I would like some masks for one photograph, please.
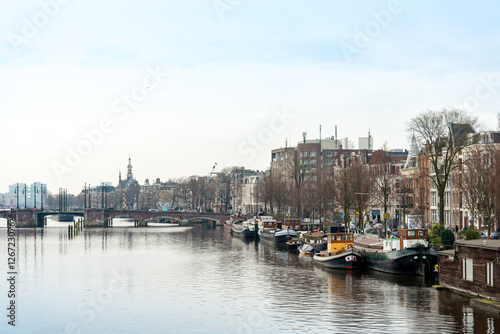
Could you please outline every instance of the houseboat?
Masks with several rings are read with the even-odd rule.
[[[327,235],[327,250],[325,251],[315,253],[313,257],[315,263],[326,268],[337,269],[359,269],[362,264],[362,258],[359,252],[353,247],[354,237],[353,233],[331,233]]]
[[[243,221],[239,220],[232,223],[232,232],[233,236],[236,236],[241,237],[247,239],[257,239],[258,237],[258,220],[254,219],[251,219]]]
[[[303,244],[308,244],[312,246],[315,250],[316,251],[323,251],[327,250],[327,235],[322,231],[315,231],[311,232],[303,232],[301,235],[302,241],[303,239]]]
[[[439,269],[439,282],[443,287],[481,297],[500,301],[500,264],[499,260],[500,248],[500,240],[490,239],[477,239],[475,240],[462,240],[456,241],[454,249],[442,251],[438,251],[439,259],[439,266],[435,269]],[[489,307],[484,303],[480,304],[478,300],[474,303],[481,307]],[[492,309],[498,313],[500,309],[497,307]],[[488,305],[492,307],[495,305]]]
[[[297,238],[298,236],[297,232],[292,229],[282,229],[282,223],[275,220],[269,216],[261,216],[259,220],[258,227],[258,232],[260,240],[268,243],[275,244],[285,245],[287,241],[293,238]]]
[[[431,275],[434,268],[437,262],[437,254],[435,250],[429,246],[427,229],[402,229],[397,231],[397,237],[393,237],[385,240],[374,237],[366,236],[361,236],[355,239],[354,245],[360,252],[363,258],[364,265],[369,268],[380,271],[396,274],[423,275],[421,276]]]

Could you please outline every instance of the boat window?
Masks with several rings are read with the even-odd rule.
[[[342,240],[342,236],[340,235],[337,236],[337,241],[341,241]]]
[[[416,235],[415,231],[408,231],[408,237],[410,238],[411,237],[415,237]]]
[[[425,230],[419,230],[418,233],[419,237],[421,238],[425,238]]]
[[[348,235],[348,240],[352,240],[352,235]]]

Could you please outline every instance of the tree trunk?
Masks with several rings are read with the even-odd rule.
[[[444,189],[438,189],[439,201],[440,206],[439,209],[439,222],[442,227],[444,227],[445,223],[444,210]]]

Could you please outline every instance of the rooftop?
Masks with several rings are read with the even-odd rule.
[[[500,249],[500,240],[496,239],[476,239],[474,240],[460,240],[455,242],[455,245],[458,246],[468,247],[479,248],[496,250]]]

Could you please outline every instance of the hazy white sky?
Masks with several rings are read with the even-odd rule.
[[[85,182],[95,185],[104,181],[117,182],[119,170],[125,176],[129,153],[134,166],[134,176],[141,182],[158,177],[162,180],[195,174],[207,175],[216,161],[220,168],[233,165],[262,170],[269,166],[271,149],[284,146],[286,137],[294,146],[306,130],[310,139],[319,137],[320,123],[323,137],[332,136],[337,124],[339,137],[348,137],[355,142],[370,129],[377,149],[386,141],[390,148],[408,148],[405,122],[423,110],[462,107],[480,116],[487,129],[495,129],[500,100],[499,38],[500,6],[494,1],[481,2],[481,6],[469,1],[378,1],[276,0],[168,0],[134,1],[52,0],[30,1],[2,0],[0,15],[0,134],[3,145],[3,158],[0,170],[0,192],[7,192],[11,183],[42,181],[54,192],[61,186],[74,193],[81,190]]]

